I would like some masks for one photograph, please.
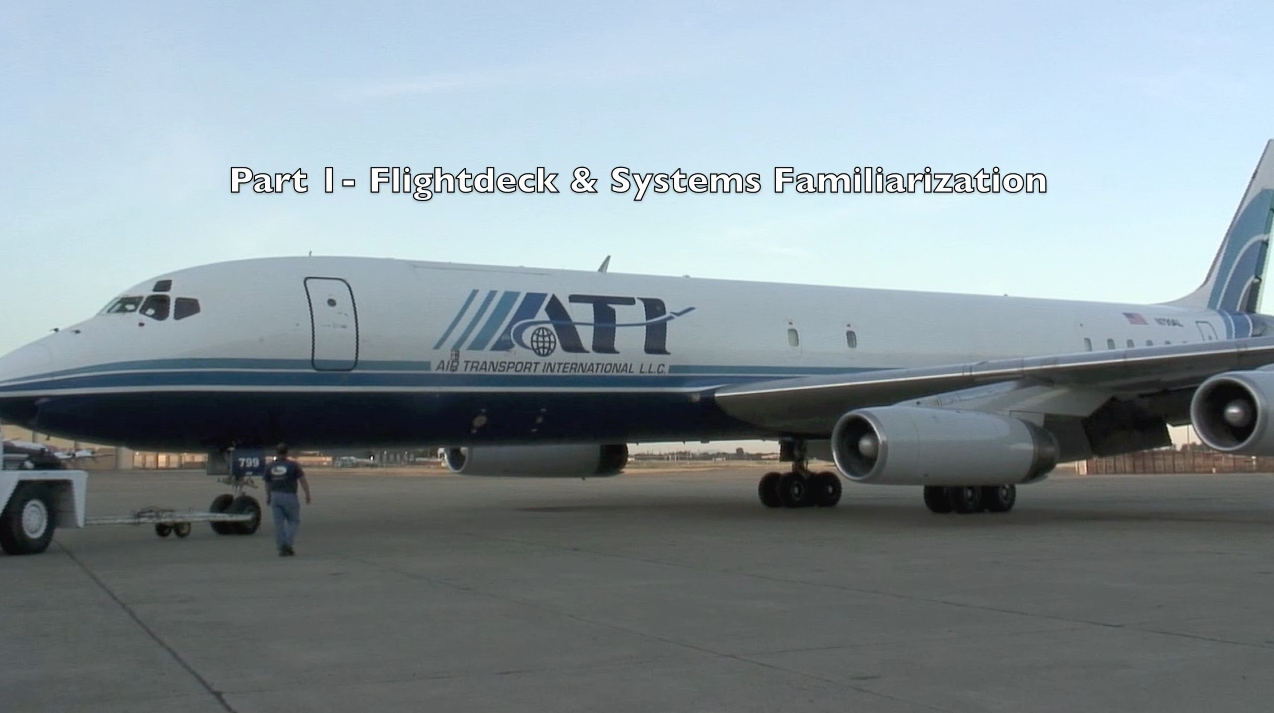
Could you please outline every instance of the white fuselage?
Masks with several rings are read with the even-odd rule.
[[[724,384],[860,370],[923,366],[1245,337],[1254,331],[1250,316],[1166,306],[1128,305],[368,259],[315,257],[244,260],[178,271],[138,285],[121,298],[168,297],[168,318],[160,320],[137,311],[105,312],[0,358],[0,417],[89,440],[193,446],[294,434],[295,442],[320,442],[349,431],[365,439],[373,428],[393,442],[501,441],[698,438],[769,435],[716,414],[704,419],[711,390]],[[176,320],[175,300],[197,301],[198,312]],[[168,412],[183,407],[207,412],[197,420]],[[172,280],[167,292],[153,290],[158,280]],[[148,437],[123,436],[148,430],[161,432]]]

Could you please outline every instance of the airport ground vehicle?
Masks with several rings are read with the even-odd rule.
[[[219,495],[207,511],[185,510],[152,506],[143,507],[127,515],[88,517],[86,511],[89,472],[70,469],[22,454],[6,454],[0,443],[0,536],[0,549],[11,555],[38,554],[48,549],[57,528],[79,528],[101,525],[152,525],[158,536],[183,538],[191,534],[193,522],[207,522],[218,535],[250,535],[258,531],[262,510],[256,500],[244,492],[251,484],[250,476],[232,474],[222,481],[231,484],[232,493]]]

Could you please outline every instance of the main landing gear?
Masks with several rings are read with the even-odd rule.
[[[792,452],[792,471],[785,473],[771,472],[762,477],[758,486],[759,498],[764,505],[771,508],[796,508],[813,506],[822,507],[833,507],[839,502],[842,492],[842,485],[838,476],[832,472],[811,472],[808,468],[808,461],[803,443],[795,442]]]
[[[953,512],[963,514],[986,512],[1002,513],[1011,510],[1016,501],[1016,485],[1003,485],[1001,486],[960,486],[954,487],[924,486],[924,501],[929,510],[935,513],[945,514]]]

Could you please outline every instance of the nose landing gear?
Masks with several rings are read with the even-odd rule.
[[[262,516],[262,509],[258,501],[245,493],[246,488],[256,486],[251,478],[232,476],[220,482],[231,484],[232,493],[219,495],[214,499],[209,508],[210,512],[249,516],[247,519],[227,522],[214,521],[209,524],[215,533],[221,535],[251,535],[258,531]]]
[[[254,478],[263,476],[266,465],[266,457],[264,451],[258,448],[229,447],[221,451],[211,451],[209,461],[209,473],[224,476],[217,479],[219,483],[230,486],[231,492],[218,495],[212,502],[209,508],[210,512],[238,516],[231,521],[210,521],[211,530],[220,535],[252,535],[258,531],[262,517],[262,507],[257,499],[247,494],[248,489],[257,487]],[[218,470],[214,471],[214,463]]]

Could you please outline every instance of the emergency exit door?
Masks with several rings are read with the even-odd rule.
[[[1218,341],[1217,333],[1213,325],[1207,321],[1198,321],[1196,322],[1201,338],[1205,341]]]
[[[304,280],[309,303],[312,331],[312,348],[311,361],[314,369],[329,371],[352,371],[357,364],[359,345],[357,313],[352,289],[343,279],[333,278],[309,277]]]

